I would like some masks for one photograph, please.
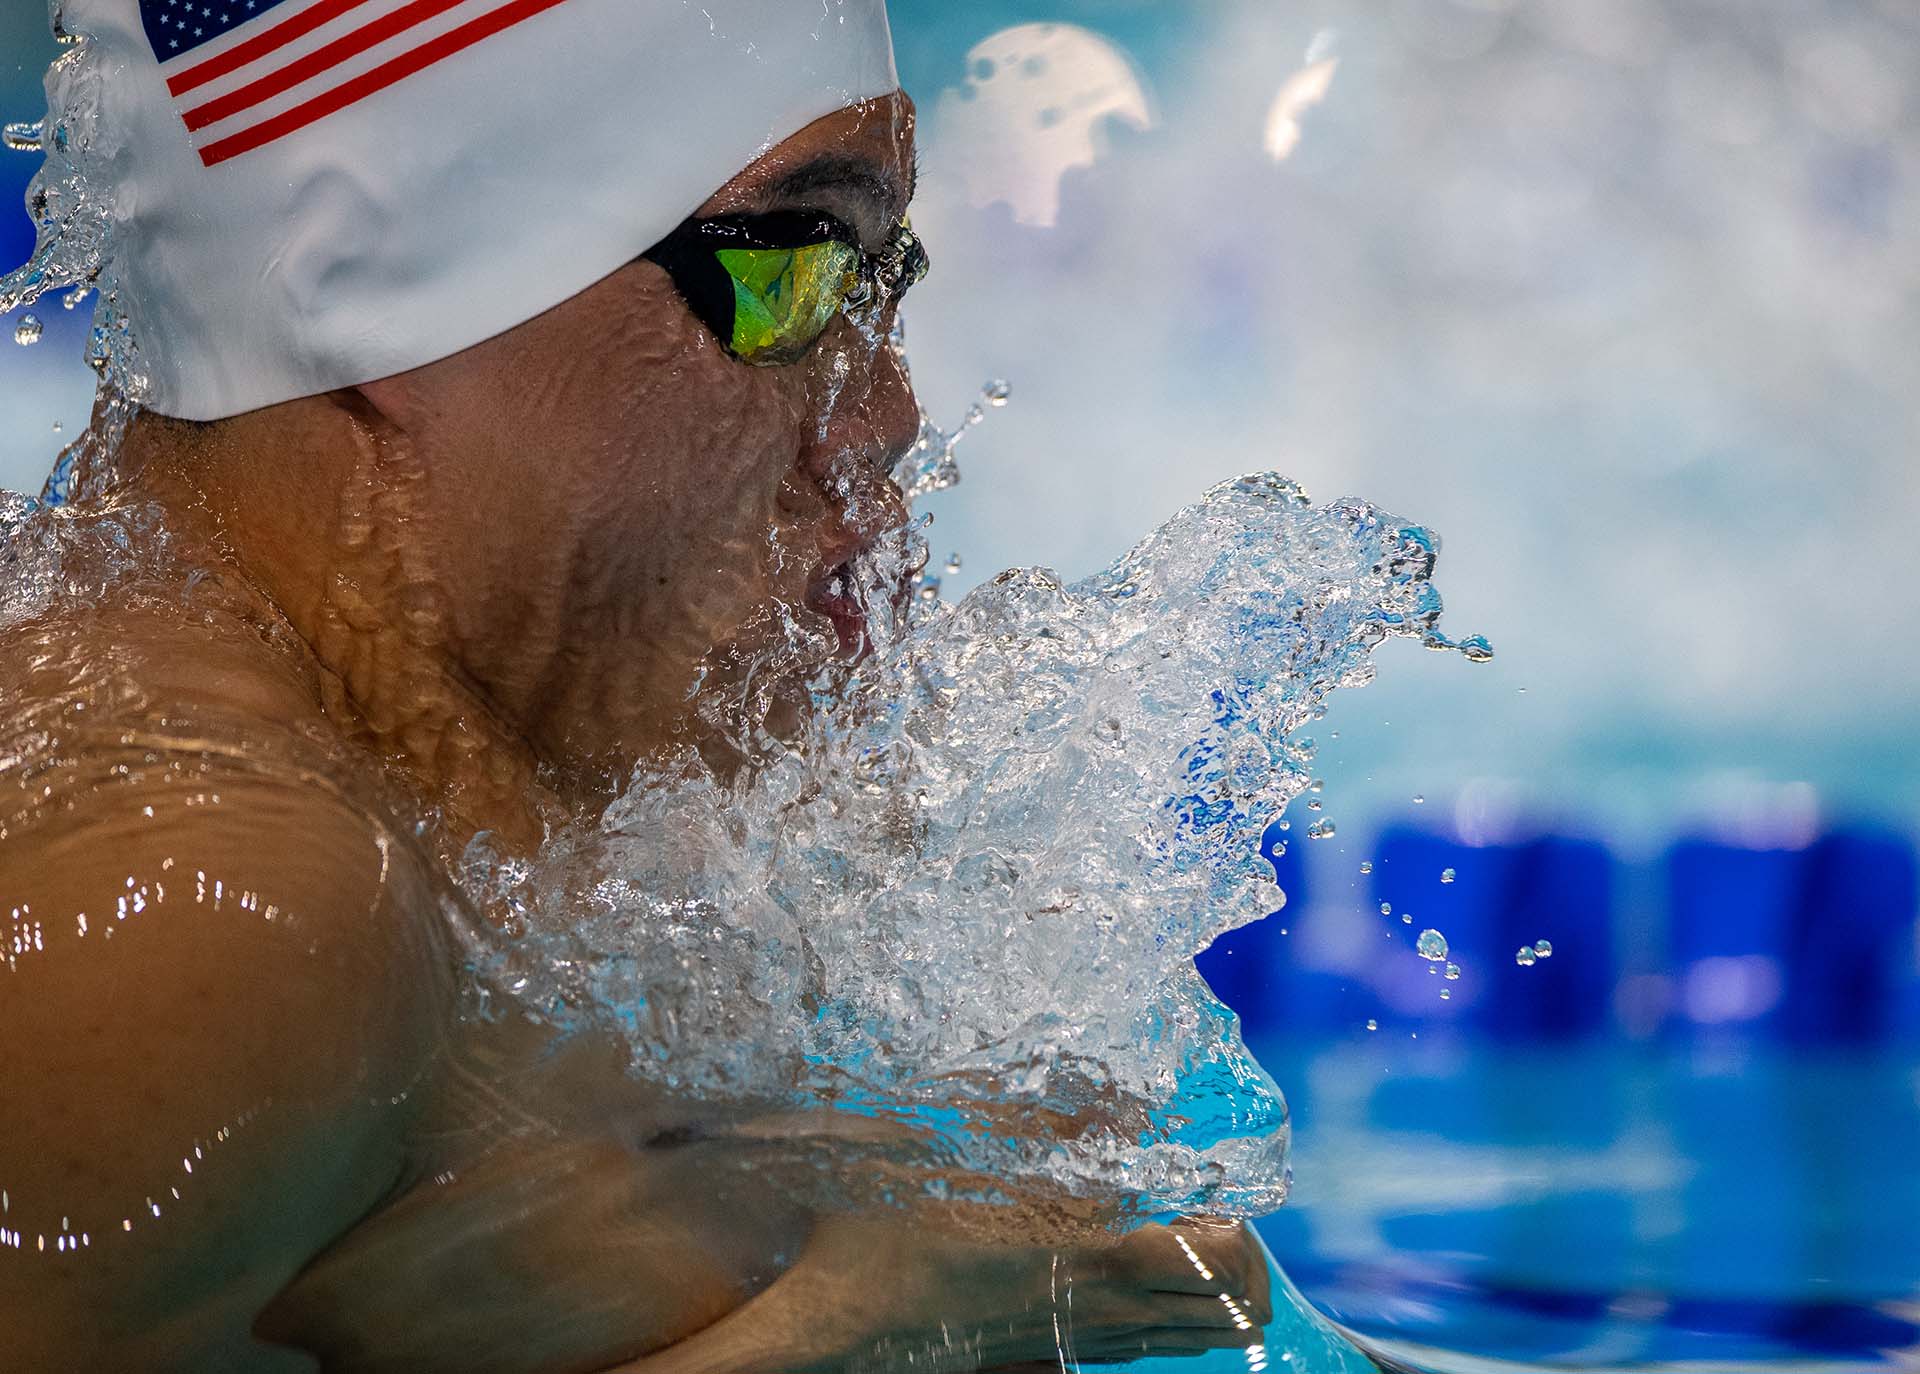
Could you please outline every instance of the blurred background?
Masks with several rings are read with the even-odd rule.
[[[1296,1107],[1296,1201],[1263,1227],[1280,1260],[1316,1303],[1369,1334],[1542,1364],[1920,1366],[1920,988],[1914,841],[1920,829],[1920,444],[1920,5],[1911,0],[892,0],[903,79],[923,111],[919,225],[937,265],[908,312],[916,381],[935,419],[956,423],[989,379],[1008,380],[1013,398],[961,445],[963,484],[933,500],[935,556],[960,554],[947,595],[1016,563],[1088,574],[1222,477],[1274,467],[1322,498],[1356,494],[1439,531],[1450,632],[1487,634],[1499,657],[1485,668],[1389,644],[1375,685],[1341,696],[1317,737],[1332,839],[1273,831],[1288,909],[1216,946],[1202,964]],[[40,343],[0,354],[0,484],[33,490],[88,409],[84,318],[44,302]],[[0,116],[33,119],[50,42],[37,4],[0,14]],[[15,204],[38,159],[0,152],[0,198]],[[25,216],[0,216],[0,260],[26,256]],[[1426,929],[1449,942],[1435,962],[1414,948]]]

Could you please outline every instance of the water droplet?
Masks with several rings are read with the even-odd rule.
[[[1449,962],[1445,965],[1444,975],[1447,980],[1451,981],[1455,981],[1459,979],[1461,975],[1461,969],[1459,965],[1455,963]]]
[[[923,576],[920,582],[918,593],[920,600],[927,602],[937,601],[940,597],[941,585],[938,577]]]
[[[1366,1029],[1371,1032],[1378,1030],[1378,1023],[1376,1019],[1369,1019],[1366,1023]]]
[[[1411,925],[1413,919],[1411,913],[1403,913],[1401,917],[1402,924]]]
[[[82,303],[91,292],[92,288],[86,284],[82,284],[71,289],[62,296],[61,302],[64,309],[70,311]]]
[[[1310,799],[1307,803],[1307,809],[1316,812],[1323,810],[1323,803],[1317,799]]]
[[[949,554],[944,567],[945,573],[949,575],[958,574],[962,568],[961,556],[956,552]]]
[[[1440,996],[1442,1000],[1450,1000],[1451,994],[1451,989],[1445,988],[1443,987],[1440,992]]]
[[[33,345],[39,342],[44,332],[42,321],[35,315],[30,313],[21,317],[16,326],[14,337],[16,343],[23,346]]]
[[[1447,940],[1438,930],[1430,928],[1422,931],[1417,940],[1416,950],[1421,957],[1432,962],[1438,962],[1446,960],[1449,950]]]
[[[36,152],[42,149],[45,127],[44,121],[8,122],[0,128],[0,141],[9,151]]]
[[[1339,740],[1341,737],[1341,732],[1337,731],[1332,731],[1330,734],[1330,738],[1334,740]]]
[[[1424,804],[1425,800],[1424,795],[1418,794],[1415,794],[1412,799],[1413,804],[1418,805]]]
[[[1537,942],[1533,947],[1534,952],[1538,958],[1543,959],[1551,957],[1553,953],[1553,945],[1548,941],[1543,939]]]
[[[1537,956],[1532,947],[1522,946],[1517,952],[1515,958],[1518,965],[1524,967],[1533,966],[1537,961]]]
[[[1362,875],[1370,875],[1374,870],[1374,866],[1372,860],[1367,860],[1361,862],[1359,870]]]
[[[53,434],[59,434],[63,432],[63,424],[59,421],[54,421],[52,427]]]
[[[1323,793],[1325,785],[1324,779],[1315,779],[1309,785],[1308,789],[1311,793],[1318,794]]]
[[[1444,884],[1450,884],[1454,882],[1456,878],[1456,869],[1449,867],[1442,870],[1440,877],[1440,882]]]
[[[1392,903],[1383,901],[1380,905],[1379,909],[1381,915],[1392,915]]]
[[[1330,819],[1323,818],[1308,828],[1307,835],[1309,839],[1324,839],[1333,837],[1336,833],[1335,823]]]
[[[1010,402],[1010,383],[1001,379],[996,379],[989,382],[983,390],[982,396],[992,408],[1002,408]]]

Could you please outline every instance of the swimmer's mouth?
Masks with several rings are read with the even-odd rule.
[[[870,648],[865,607],[855,590],[853,564],[849,560],[816,577],[809,589],[806,600],[808,608],[828,618],[833,625],[842,656],[859,658]]]

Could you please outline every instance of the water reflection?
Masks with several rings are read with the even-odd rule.
[[[1308,110],[1322,102],[1328,94],[1338,67],[1338,59],[1333,54],[1333,33],[1323,29],[1308,49],[1305,65],[1284,82],[1268,116],[1265,135],[1266,152],[1275,162],[1283,161],[1292,154],[1302,138],[1301,121]]]
[[[968,52],[964,82],[941,93],[936,109],[944,155],[976,208],[1004,202],[1020,225],[1051,228],[1058,218],[1062,180],[1071,172],[1096,165],[1110,118],[1144,131],[1154,124],[1148,95],[1134,64],[1118,45],[1090,30],[1067,24],[1022,24],[991,35]]]

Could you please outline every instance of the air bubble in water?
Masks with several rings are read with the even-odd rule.
[[[1330,819],[1323,818],[1309,827],[1306,833],[1309,839],[1324,839],[1333,837],[1336,833],[1335,823]]]
[[[1518,965],[1524,967],[1534,966],[1538,957],[1532,947],[1522,946],[1517,952],[1515,958]]]
[[[1457,963],[1449,962],[1445,966],[1444,975],[1447,980],[1451,981],[1455,981],[1459,979],[1461,975],[1461,968]]]
[[[994,408],[1002,408],[1010,402],[1010,384],[1002,379],[996,379],[989,382],[983,390],[982,395],[988,405]]]
[[[1456,879],[1456,869],[1450,867],[1443,869],[1439,880],[1443,884],[1452,884]]]
[[[1553,948],[1550,942],[1544,939],[1539,941],[1533,946],[1533,950],[1538,958],[1543,959],[1551,957],[1553,953]]]
[[[43,336],[44,325],[37,315],[29,313],[21,317],[16,326],[14,337],[16,344],[27,346],[38,343]]]
[[[1435,929],[1429,928],[1422,931],[1417,940],[1416,951],[1422,958],[1434,963],[1438,963],[1446,960],[1449,952],[1448,942],[1442,933]]]

